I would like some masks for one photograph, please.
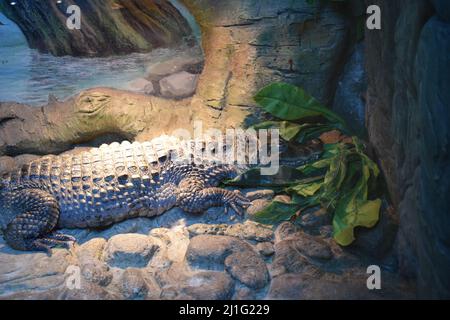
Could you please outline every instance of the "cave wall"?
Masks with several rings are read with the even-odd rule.
[[[372,0],[365,3],[379,5],[382,11],[382,31],[366,31],[366,64],[368,83],[366,114],[366,122],[370,140],[375,148],[385,175],[391,196],[400,218],[400,227],[396,244],[398,253],[400,270],[406,276],[417,277],[419,296],[427,298],[450,298],[450,210],[448,198],[450,191],[449,143],[450,103],[450,92],[448,88],[450,81],[450,1],[441,0],[428,1],[424,0]]]
[[[159,0],[92,0],[67,0],[58,5],[55,1],[17,1],[16,5],[12,6],[9,0],[0,0],[0,9],[8,18],[16,23],[24,33],[30,47],[57,56],[69,55],[76,56],[104,56],[134,52],[146,52],[158,47],[167,47],[179,44],[183,38],[191,35],[192,31],[188,23],[179,12],[169,1]],[[66,26],[67,17],[66,8],[73,4],[79,5],[81,12],[81,30],[69,30]]]

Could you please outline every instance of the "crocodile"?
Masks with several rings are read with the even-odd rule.
[[[230,208],[239,214],[243,214],[243,210],[250,205],[249,201],[239,190],[231,190],[218,187],[223,180],[234,178],[246,168],[242,165],[228,164],[215,157],[217,145],[201,142],[203,152],[209,148],[209,156],[199,160],[194,157],[192,140],[189,148],[178,146],[177,140],[169,139],[167,137],[141,143],[124,141],[107,144],[77,154],[49,155],[39,158],[14,171],[4,174],[0,181],[0,226],[6,243],[14,249],[28,251],[44,251],[51,254],[51,249],[57,246],[69,247],[76,238],[56,231],[63,228],[103,228],[126,219],[140,216],[149,217],[159,215],[176,206],[189,213],[200,213],[213,206],[224,206],[226,211]]]

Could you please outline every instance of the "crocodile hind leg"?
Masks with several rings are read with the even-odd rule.
[[[202,212],[211,207],[220,206],[225,206],[226,209],[231,208],[240,215],[244,214],[243,209],[249,206],[250,204],[249,200],[244,197],[238,190],[233,191],[217,187],[204,187],[204,184],[197,179],[187,178],[180,183],[177,194],[177,203],[180,208],[187,212],[196,213]]]
[[[38,189],[20,189],[22,190],[12,191],[9,195],[9,202],[12,210],[19,212],[8,224],[4,233],[4,237],[7,243],[14,249],[28,251],[28,250],[43,251],[50,253],[52,247],[59,246],[63,246],[68,247],[68,241],[74,241],[72,237],[63,235],[58,233],[52,233],[57,224],[60,212],[59,206],[55,198],[45,191]]]

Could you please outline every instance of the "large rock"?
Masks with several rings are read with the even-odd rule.
[[[146,72],[146,78],[153,81],[158,81],[172,74],[178,73],[183,71],[195,74],[201,73],[203,66],[203,57],[201,52],[193,52],[190,55],[184,54],[179,55],[163,61],[156,62],[148,66]]]
[[[342,74],[339,79],[333,105],[333,109],[342,116],[348,125],[357,135],[361,135],[365,133],[365,104],[364,97],[366,89],[366,76],[364,68],[364,45],[361,43],[356,46],[352,55],[346,65]]]
[[[367,279],[367,275],[364,269],[354,269],[341,274],[327,273],[317,277],[313,277],[309,275],[288,273],[277,277],[273,280],[267,298],[272,299],[295,300],[327,300],[331,299],[344,300],[363,300],[396,299],[411,299],[415,297],[410,286],[404,285],[397,287],[395,276],[385,275],[381,290],[368,290],[366,285]]]
[[[450,22],[450,4],[448,1],[444,0],[431,0],[432,3],[436,11],[436,13],[439,17],[441,19],[448,23]]]
[[[185,71],[181,71],[181,72],[173,74],[161,79],[159,82],[160,92],[163,97],[170,98],[177,98],[175,99],[185,98],[193,95],[195,91],[197,85],[198,75],[192,74]]]
[[[421,124],[420,149],[420,162],[421,166],[419,186],[419,202],[420,208],[418,222],[420,226],[418,253],[420,263],[419,272],[419,290],[424,297],[444,298],[450,298],[450,275],[448,271],[450,267],[450,203],[448,197],[450,193],[450,168],[449,164],[450,154],[449,142],[450,138],[450,93],[448,89],[450,82],[450,59],[448,53],[450,49],[450,21],[445,23],[439,19],[434,17],[427,22],[422,31],[417,52],[417,78],[419,113],[417,117]],[[447,3],[447,16],[449,8]]]
[[[448,56],[450,24],[448,18],[448,1],[396,1],[378,0],[365,3],[379,5],[382,13],[382,30],[366,32],[366,64],[368,84],[367,103],[367,125],[369,137],[380,160],[389,191],[400,219],[397,246],[400,270],[406,276],[419,278],[419,290],[423,297],[450,297],[450,278],[448,272],[450,265],[450,248],[448,215],[449,173],[448,165],[449,151],[448,147],[449,133],[448,129],[450,97],[447,89],[449,81],[450,67]]]
[[[264,225],[248,220],[243,223],[237,223],[229,225],[225,224],[194,224],[188,227],[189,232],[193,235],[202,235],[206,234],[217,235],[222,235],[231,236],[245,240],[266,241],[273,239],[273,233],[272,229],[268,226]]]
[[[161,246],[157,239],[143,235],[137,234],[120,234],[112,237],[108,242],[104,249],[103,258],[109,265],[120,268],[135,267],[145,267],[160,248]]]
[[[269,280],[269,274],[265,263],[258,255],[250,254],[247,250],[242,252],[235,252],[227,256],[224,262],[226,269],[232,276],[250,288],[257,289],[262,288],[266,286]]]
[[[251,288],[263,288],[269,282],[269,275],[266,265],[262,259],[253,249],[250,245],[233,237],[225,236],[200,235],[191,239],[186,256],[187,259],[192,267],[203,269],[221,270],[225,267],[232,277],[238,280],[242,283]]]
[[[143,78],[139,78],[133,81],[129,84],[129,88],[133,91],[143,93],[149,95],[153,94],[155,90],[154,91],[154,87],[151,81],[148,80]]]
[[[200,300],[219,300],[230,299],[233,293],[234,283],[230,276],[226,272],[208,271],[201,271],[186,280],[183,285],[181,291],[190,298]]]
[[[16,6],[11,6],[10,1],[0,0],[0,9],[6,16],[17,24],[25,35],[30,47],[59,56],[65,55],[82,56],[104,56],[135,52],[146,52],[158,47],[172,46],[178,43],[192,32],[187,22],[176,8],[169,1],[137,0],[117,1],[113,4],[101,1],[95,2],[84,1],[75,3],[80,7],[81,15],[81,28],[77,30],[71,30],[65,26],[69,15],[63,14],[73,2],[63,2],[59,4],[55,1],[48,1],[17,2]]]
[[[223,123],[230,123],[237,118],[235,114],[243,111],[249,115],[245,122],[255,121],[260,111],[256,106],[253,97],[260,88],[274,81],[284,81],[301,86],[325,104],[330,105],[335,91],[339,67],[349,45],[349,26],[346,18],[331,6],[312,5],[304,1],[271,0],[262,2],[233,0],[228,1],[204,0],[183,0],[199,24],[202,32],[202,44],[205,55],[205,67],[200,77],[196,93],[192,101],[192,105],[209,107],[202,113],[195,116],[199,120],[212,117],[215,121],[211,125],[220,127]]]
[[[128,268],[121,274],[121,291],[125,299],[139,300],[149,298],[159,298],[161,292],[160,288],[154,279],[143,271],[139,269],[133,268]]]

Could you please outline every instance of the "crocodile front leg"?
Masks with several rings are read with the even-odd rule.
[[[43,251],[50,253],[53,246],[63,246],[68,247],[68,241],[75,241],[72,237],[56,233],[52,233],[57,224],[60,212],[59,206],[55,198],[45,191],[38,189],[23,189],[12,191],[8,196],[8,200],[10,209],[19,212],[8,224],[4,233],[4,237],[7,243],[13,248],[19,250],[30,250]]]
[[[211,207],[220,206],[224,205],[227,210],[230,206],[238,215],[243,215],[243,208],[249,207],[250,203],[249,200],[244,197],[238,190],[233,191],[215,187],[209,187],[203,188],[203,184],[198,182],[198,180],[190,179],[188,178],[181,182],[177,194],[177,203],[180,208],[187,212],[194,213],[202,212]]]

